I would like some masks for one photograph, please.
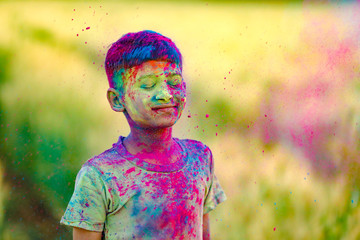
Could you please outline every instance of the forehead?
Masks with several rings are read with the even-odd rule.
[[[169,74],[171,73],[176,74],[180,74],[181,76],[181,70],[177,64],[168,62],[166,61],[155,61],[153,60],[151,61],[144,62],[144,63],[137,67],[137,71],[136,78],[138,78],[144,75],[154,75]]]

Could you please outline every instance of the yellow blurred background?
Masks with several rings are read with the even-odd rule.
[[[211,213],[211,234],[213,239],[360,239],[360,210],[359,206],[360,174],[360,85],[359,81],[360,5],[354,2],[328,1],[272,1],[268,2],[206,1],[151,1],[7,2],[0,3],[0,239],[70,239],[71,230],[58,224],[72,193],[76,174],[86,160],[110,147],[120,135],[127,135],[129,131],[125,118],[111,110],[106,99],[107,81],[103,65],[105,55],[110,44],[126,33],[149,29],[170,37],[178,46],[184,57],[184,74],[188,88],[187,106],[180,121],[174,127],[175,137],[201,140],[213,150],[216,173],[229,199]]]

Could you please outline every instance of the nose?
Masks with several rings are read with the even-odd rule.
[[[170,93],[166,84],[164,84],[159,91],[156,96],[156,100],[163,100],[167,102],[170,101],[173,97],[171,93]]]

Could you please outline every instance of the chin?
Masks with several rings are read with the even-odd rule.
[[[154,123],[151,127],[156,128],[167,128],[171,127],[176,123],[178,119],[170,119],[172,120],[168,119],[170,120],[158,122]]]
[[[173,125],[177,122],[175,120],[174,122],[168,123],[159,124],[155,127],[160,128],[169,128],[173,126],[175,126]]]

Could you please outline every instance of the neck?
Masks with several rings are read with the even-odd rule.
[[[173,146],[172,132],[172,128],[148,129],[131,127],[131,131],[129,135],[125,138],[124,143],[125,146],[130,153],[134,155],[141,154],[152,154],[165,153],[171,150]]]

